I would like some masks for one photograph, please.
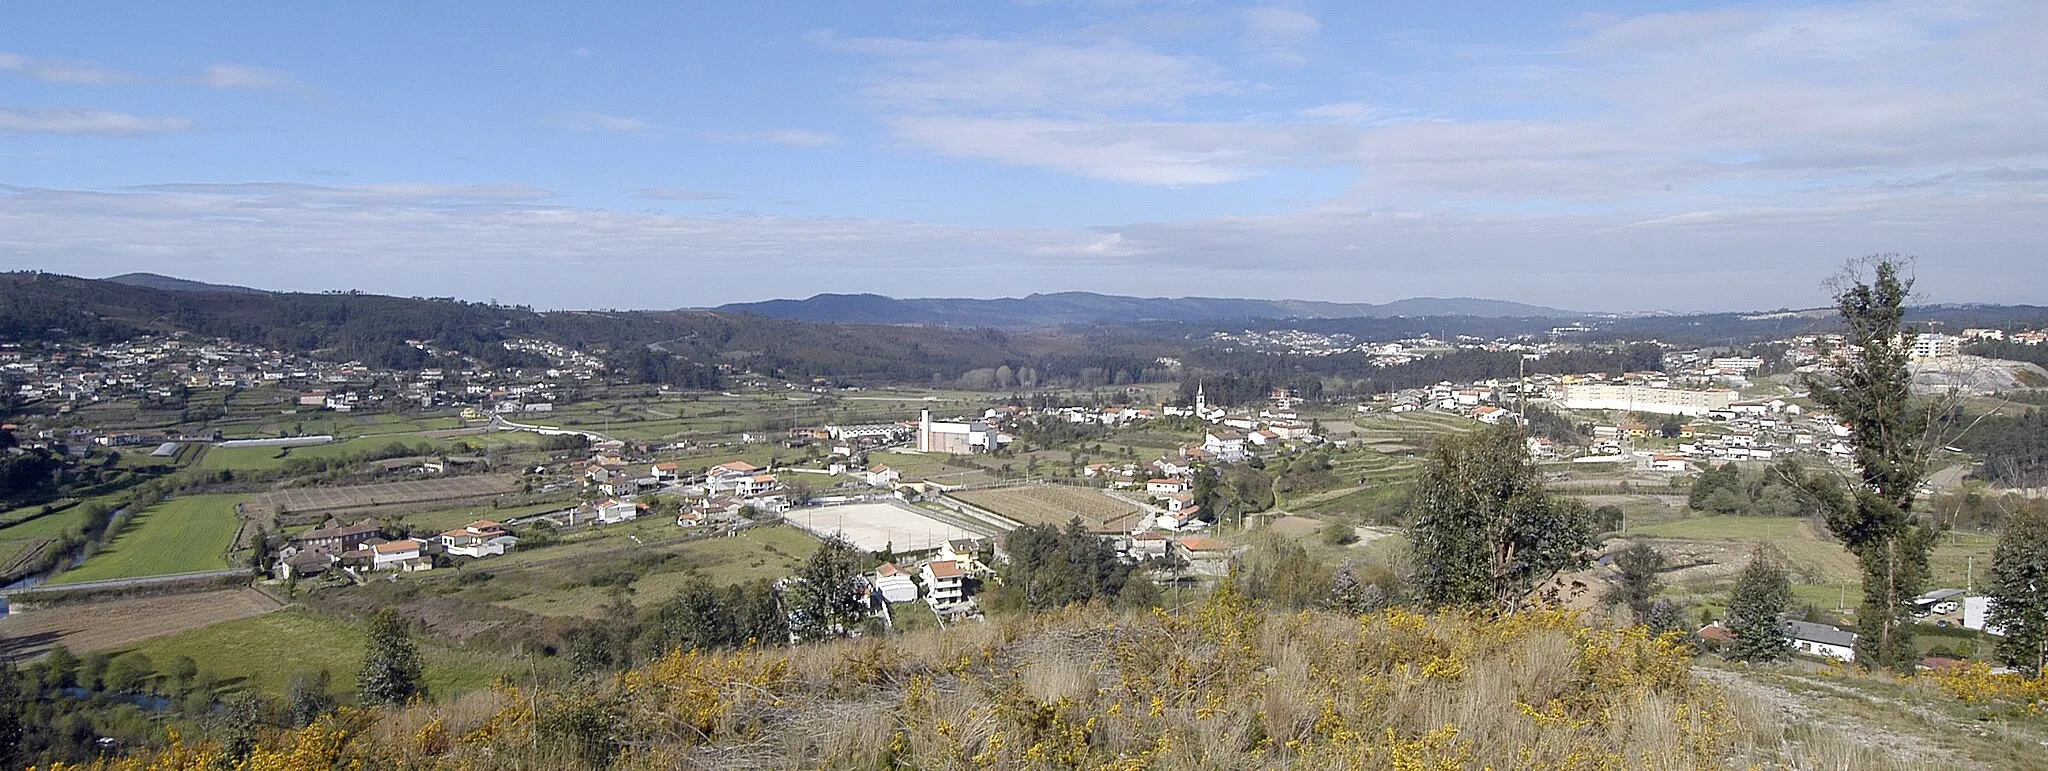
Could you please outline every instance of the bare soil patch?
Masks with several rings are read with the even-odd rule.
[[[281,607],[278,601],[255,589],[243,588],[194,593],[130,598],[29,609],[0,618],[0,659],[18,660],[36,656],[60,643],[77,653],[125,648],[152,638],[205,627],[216,623],[265,614]]]

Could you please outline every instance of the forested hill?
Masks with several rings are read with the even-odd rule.
[[[723,305],[714,310],[812,322],[1028,328],[1083,324],[1171,321],[1187,322],[1272,319],[1435,317],[1439,316],[1577,318],[1586,314],[1505,301],[1469,298],[1413,298],[1382,304],[1193,297],[1175,298],[1144,298],[1080,292],[1065,292],[1013,298],[893,298],[871,294],[821,294],[802,300],[778,300]]]
[[[536,311],[521,307],[352,293],[313,294],[162,289],[45,273],[0,273],[0,340],[114,342],[145,333],[183,332],[393,368],[424,366],[426,354],[406,341],[423,340],[502,366],[530,365],[529,356],[505,350],[501,342],[521,338],[544,339],[603,353],[632,378],[699,387],[714,385],[703,373],[722,363],[788,378],[828,377],[916,383],[951,382],[977,370],[1029,366],[1047,380],[1112,380],[1118,371],[1137,372],[1167,349],[1157,342],[1085,331],[1015,335],[995,330],[812,324],[747,315],[696,311]]]

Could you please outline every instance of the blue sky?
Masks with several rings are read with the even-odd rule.
[[[1914,253],[1927,301],[2048,302],[2048,5],[2032,0],[1822,3],[1505,3],[910,2],[517,4],[41,3],[0,8],[0,267],[99,276],[139,270],[268,288],[459,296],[548,307],[680,307],[838,291],[913,296],[1013,296],[1041,290],[1382,302],[1407,296],[1482,296],[1593,310],[1815,307],[1844,260],[1878,252]]]

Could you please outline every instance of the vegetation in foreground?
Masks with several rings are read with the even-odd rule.
[[[516,768],[1058,767],[1069,768],[1703,768],[1762,752],[1741,739],[1745,726],[1720,691],[1689,674],[1690,651],[1674,637],[1654,638],[1640,627],[1597,628],[1563,612],[1532,612],[1496,619],[1456,613],[1428,616],[1398,609],[1357,617],[1322,613],[1268,614],[1226,589],[1187,615],[1129,614],[1105,620],[1099,610],[1079,609],[917,634],[769,650],[677,652],[589,687],[527,690],[503,687],[444,704],[330,713],[304,728],[259,730],[253,742],[176,741],[152,753],[73,768],[137,769]]]

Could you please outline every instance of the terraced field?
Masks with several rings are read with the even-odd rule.
[[[962,501],[1026,524],[1064,525],[1078,516],[1089,529],[1099,531],[1128,530],[1135,526],[1141,513],[1138,507],[1095,490],[1055,485],[1035,485],[1031,486],[956,492],[949,495]]]

